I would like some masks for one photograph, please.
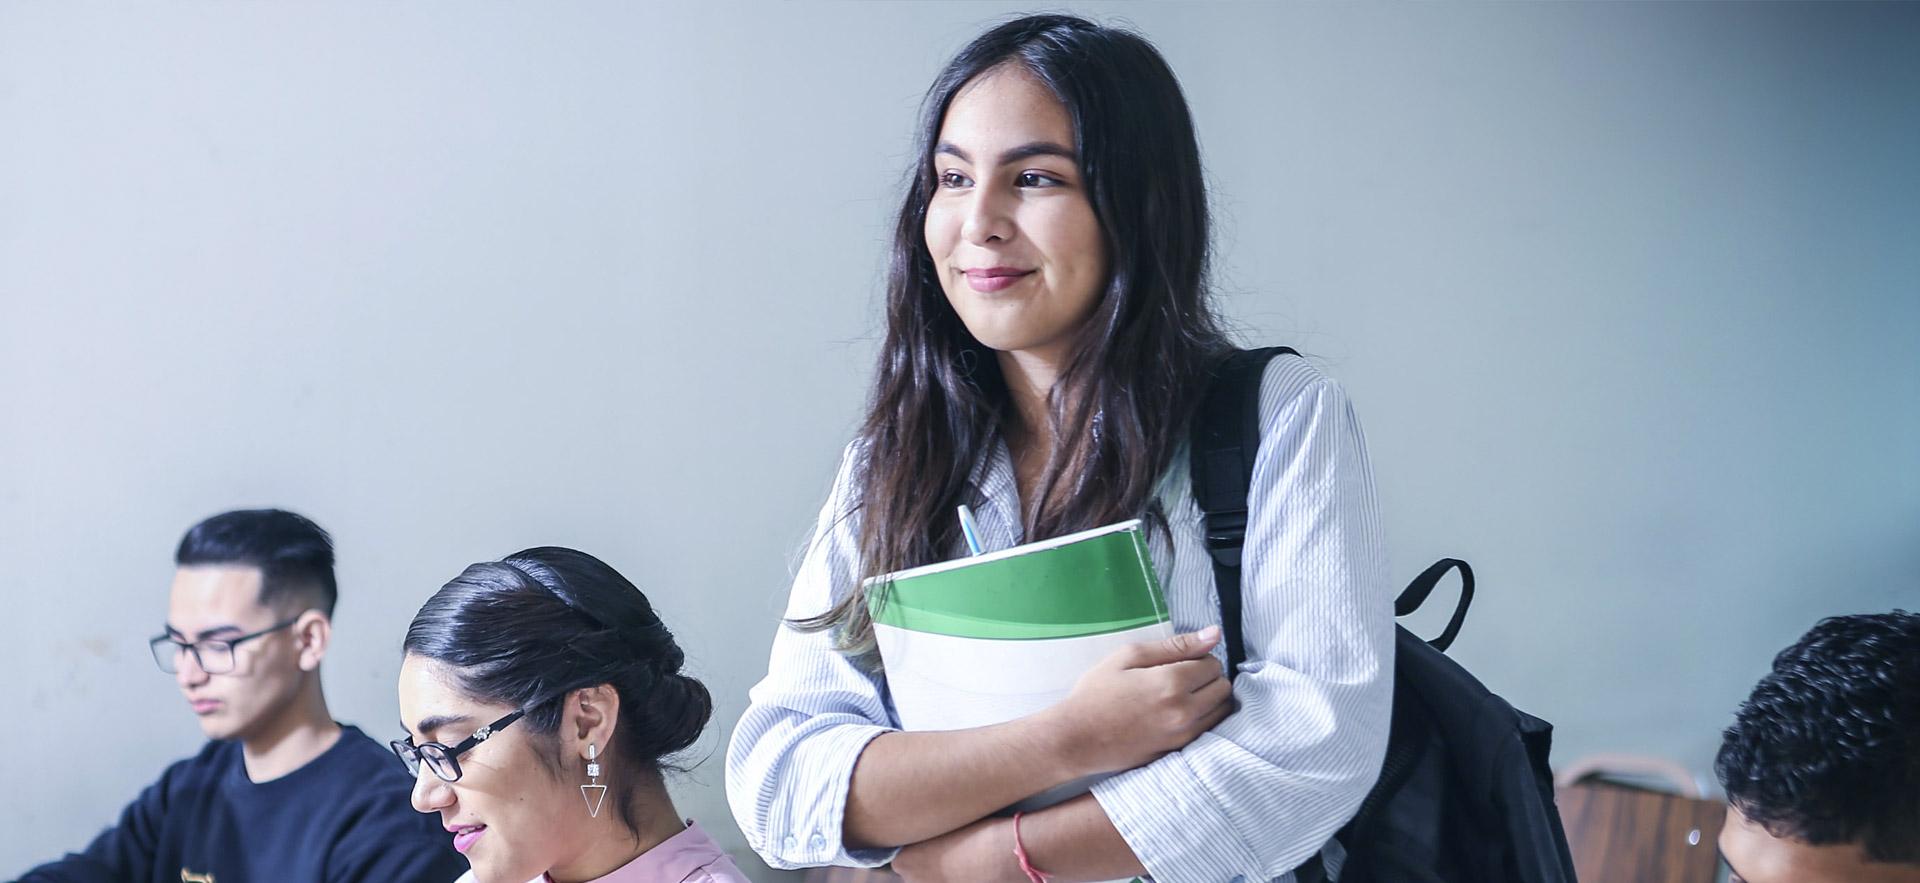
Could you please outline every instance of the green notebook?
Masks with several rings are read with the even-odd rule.
[[[894,712],[905,730],[952,730],[999,723],[1035,713],[1064,699],[1084,672],[1122,645],[1170,637],[1173,633],[1163,594],[1149,555],[1142,523],[1137,519],[1066,536],[894,573],[868,580],[869,603]],[[1090,779],[1051,791],[1020,804],[1019,809],[1035,809],[1086,791]]]

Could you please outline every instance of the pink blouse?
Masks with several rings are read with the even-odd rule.
[[[591,883],[751,883],[730,858],[697,824],[690,821],[684,830],[653,847],[627,864]],[[552,883],[551,878],[543,874],[531,883]],[[473,880],[470,872],[461,878],[461,882]]]

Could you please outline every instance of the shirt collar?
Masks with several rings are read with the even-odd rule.
[[[596,879],[593,883],[679,883],[724,856],[724,851],[694,822],[688,821],[685,829],[651,848],[627,864],[605,876]],[[550,876],[542,875],[539,883],[552,883]]]

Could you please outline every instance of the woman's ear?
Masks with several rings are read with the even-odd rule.
[[[603,761],[613,741],[619,718],[620,699],[616,690],[608,683],[571,691],[564,701],[560,730],[563,758],[574,759],[582,765],[588,760],[588,747],[593,745],[596,758]]]
[[[308,610],[298,617],[292,627],[298,653],[297,664],[301,671],[310,672],[318,669],[330,645],[331,633],[330,617],[318,610]]]

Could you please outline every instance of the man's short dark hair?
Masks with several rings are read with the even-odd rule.
[[[1859,843],[1869,861],[1920,864],[1920,615],[1897,610],[1890,613],[1827,618],[1775,657],[1772,671],[1759,682],[1724,735],[1715,770],[1732,806],[1773,835],[1816,845]]]
[[[337,596],[332,540],[326,531],[304,516],[278,509],[236,510],[213,516],[192,527],[180,541],[175,557],[176,566],[242,565],[258,568],[262,575],[259,603],[275,608],[317,609],[331,617]]]

